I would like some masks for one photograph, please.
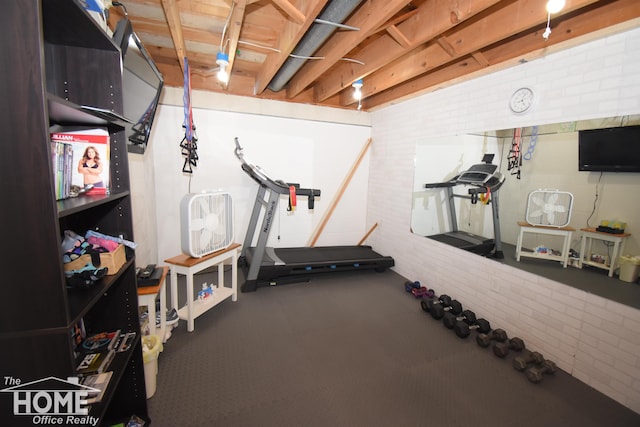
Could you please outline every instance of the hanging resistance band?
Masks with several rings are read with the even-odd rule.
[[[192,167],[197,167],[198,156],[197,153],[197,138],[195,134],[195,126],[193,122],[193,118],[191,102],[191,95],[190,72],[187,58],[185,56],[184,61],[184,94],[183,98],[184,108],[184,119],[183,126],[185,129],[185,135],[180,144],[182,155],[185,159],[182,169],[182,173],[193,173]]]
[[[512,141],[511,148],[508,155],[507,159],[508,163],[507,170],[511,171],[511,175],[516,175],[517,179],[520,179],[522,160],[521,142],[522,128],[515,128],[514,131],[514,135]]]

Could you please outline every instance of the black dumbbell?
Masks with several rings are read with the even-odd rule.
[[[503,358],[507,356],[511,350],[518,352],[522,351],[525,347],[525,343],[522,339],[518,337],[513,337],[507,342],[498,342],[493,346],[493,350],[494,354],[498,357]]]
[[[449,329],[453,329],[456,323],[463,320],[467,322],[473,323],[477,320],[474,312],[470,310],[465,310],[458,314],[453,313],[450,311],[445,313],[442,319],[444,325]]]
[[[456,322],[454,327],[454,331],[459,338],[465,338],[469,336],[472,329],[476,329],[479,333],[483,333],[485,334],[491,332],[491,327],[489,321],[481,318],[474,321],[473,323],[469,323],[466,319]]]
[[[541,353],[534,351],[522,356],[518,356],[513,359],[513,368],[519,371],[523,371],[531,364],[539,365],[543,363],[545,359]]]
[[[424,311],[428,313],[430,312],[432,307],[436,304],[442,304],[446,305],[450,304],[451,300],[451,299],[448,295],[444,294],[437,297],[433,296],[435,297],[425,300],[421,301],[421,306]]]
[[[456,300],[453,300],[449,297],[447,295],[445,300],[442,296],[437,300],[428,300],[427,302],[431,304],[429,308],[429,312],[434,319],[439,320],[443,317],[446,312],[450,312],[457,315],[462,312],[462,306],[460,302]]]
[[[526,369],[525,373],[529,381],[534,383],[538,383],[542,381],[543,375],[547,374],[551,374],[555,373],[556,369],[556,364],[549,360],[545,360],[538,366],[530,367]]]
[[[422,310],[428,313],[430,311],[430,307],[431,301],[435,298],[435,294],[434,296],[423,298],[420,302],[420,303]]]
[[[491,343],[493,341],[501,342],[506,341],[508,337],[506,332],[502,329],[495,329],[486,333],[480,333],[476,336],[476,340],[479,346],[484,347],[488,347]]]

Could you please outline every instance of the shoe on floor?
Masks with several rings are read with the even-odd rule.
[[[168,326],[173,325],[178,322],[179,318],[177,311],[175,309],[171,309],[166,311],[166,325]],[[160,327],[161,320],[160,311],[157,311],[156,318],[156,327]]]

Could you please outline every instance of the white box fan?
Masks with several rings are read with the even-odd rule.
[[[203,192],[186,194],[181,201],[181,237],[182,251],[193,257],[200,257],[227,248],[233,242],[233,219],[232,200],[229,194],[224,192]]]
[[[533,191],[529,194],[526,212],[526,222],[532,225],[539,226],[557,227],[559,228],[567,226],[570,222],[573,200],[573,195],[569,192],[552,189],[541,189]]]

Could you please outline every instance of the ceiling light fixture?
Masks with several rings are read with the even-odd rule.
[[[227,71],[227,68],[229,64],[229,60],[228,55],[222,52],[217,52],[216,63],[219,67],[219,70],[217,74],[218,79],[223,83],[227,84],[229,80],[229,75]]]
[[[548,39],[551,33],[550,22],[550,15],[560,12],[565,6],[566,0],[549,0],[546,5],[546,9],[548,13],[547,26],[542,36],[546,40]]]
[[[359,110],[363,107],[361,102],[362,98],[362,92],[363,80],[359,79],[352,83],[352,86],[354,89],[353,97],[358,101],[358,105],[357,109]]]
[[[353,82],[352,86],[354,89],[353,98],[359,101],[362,99],[362,93],[361,89],[363,85],[363,79],[359,79],[354,82]]]

